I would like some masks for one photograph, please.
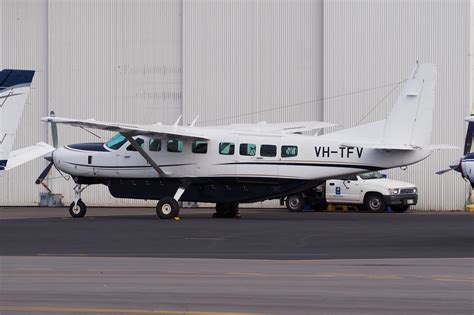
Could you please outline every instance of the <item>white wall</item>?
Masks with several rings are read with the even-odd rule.
[[[463,147],[466,128],[462,118],[469,114],[469,44],[470,38],[469,23],[470,2],[466,0],[446,1],[432,1],[428,0],[412,1],[324,1],[324,94],[325,98],[353,91],[358,91],[399,82],[407,78],[416,60],[425,63],[434,63],[438,65],[438,76],[432,144],[450,144]],[[419,187],[420,197],[418,209],[445,210],[464,208],[465,192],[465,184],[458,173],[452,172],[443,176],[435,176],[435,171],[446,168],[451,161],[461,156],[463,151],[439,151],[423,162],[410,167],[405,171],[397,170],[389,173],[393,177],[414,183]],[[338,98],[326,99],[324,109],[324,121],[337,123],[345,128],[385,118],[400,90],[398,87],[390,94],[395,85]]]

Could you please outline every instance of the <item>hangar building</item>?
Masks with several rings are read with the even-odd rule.
[[[438,78],[433,144],[445,143],[463,147],[466,127],[462,119],[472,112],[473,77],[473,9],[470,0],[427,0],[351,1],[335,0],[247,1],[175,0],[152,1],[111,0],[107,1],[59,0],[2,0],[0,4],[0,68],[25,68],[37,70],[28,102],[19,128],[16,148],[50,139],[48,127],[38,119],[54,109],[60,116],[137,123],[172,123],[181,113],[188,124],[199,114],[201,126],[218,124],[310,120],[322,120],[339,124],[344,128],[385,118],[400,89],[400,84],[409,74],[416,61],[438,64]],[[453,172],[442,177],[434,175],[435,171],[446,168],[450,161],[460,157],[461,152],[440,150],[424,161],[405,170],[390,170],[389,176],[414,183],[419,187],[420,199],[417,209],[451,210],[464,208],[467,189],[461,178]],[[48,162],[39,160],[12,171],[0,179],[0,205],[36,205],[42,188],[34,185],[34,180]],[[144,204],[140,201],[113,199],[105,187],[92,187],[82,194],[88,205],[119,205]],[[76,128],[60,126],[60,145],[97,140],[97,138]],[[72,181],[53,179],[48,182],[54,192],[63,194],[65,203],[73,199]],[[98,132],[99,137],[108,138],[110,134]]]

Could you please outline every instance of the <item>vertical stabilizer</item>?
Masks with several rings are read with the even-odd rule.
[[[396,144],[416,146],[427,146],[430,144],[433,125],[433,117],[435,89],[437,74],[437,69],[436,65],[430,64],[417,64],[410,77],[405,83],[404,87],[397,100],[385,123],[382,143],[387,144]]]
[[[16,70],[6,69],[0,71],[0,170],[4,170],[6,166],[10,152],[13,146],[16,134],[16,131],[27,99],[31,83],[34,75],[34,71],[28,70]]]

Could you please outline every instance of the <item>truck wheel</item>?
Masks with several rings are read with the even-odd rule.
[[[406,212],[409,208],[410,207],[406,205],[404,206],[392,207],[393,211],[397,213],[401,213]]]
[[[373,193],[367,195],[364,202],[366,210],[369,212],[376,213],[385,212],[386,208],[385,202],[383,196],[377,193]]]
[[[286,198],[286,205],[287,209],[291,212],[301,212],[303,209],[305,204],[305,200],[301,194],[294,194],[296,195],[291,195]]]

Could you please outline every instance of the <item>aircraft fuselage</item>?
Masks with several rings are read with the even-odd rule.
[[[329,178],[364,172],[370,170],[378,170],[413,164],[427,157],[431,152],[421,150],[411,151],[389,150],[342,146],[334,142],[303,135],[250,135],[219,129],[204,128],[210,140],[186,140],[171,137],[155,138],[144,136],[133,137],[140,143],[142,148],[166,174],[161,176],[150,163],[126,141],[120,144],[120,139],[105,144],[101,143],[68,145],[55,151],[53,157],[56,167],[74,178],[76,182],[86,184],[101,183],[107,185],[112,195],[120,198],[157,199],[172,195],[183,182],[191,183],[180,200],[212,202],[250,202],[281,197],[294,192],[300,192],[317,185]]]

